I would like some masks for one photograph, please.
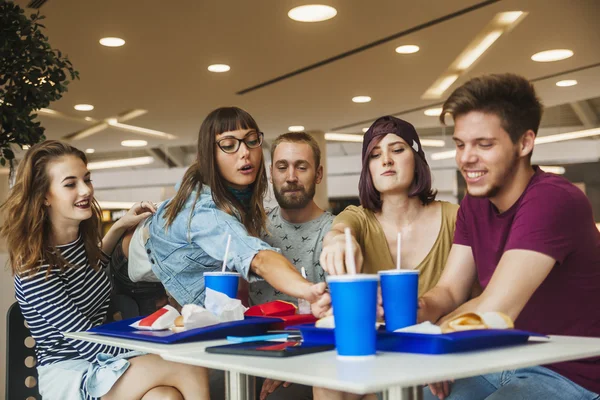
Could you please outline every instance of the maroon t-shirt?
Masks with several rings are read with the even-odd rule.
[[[550,273],[534,293],[515,322],[515,328],[550,335],[560,335],[600,337],[600,233],[595,225],[590,202],[582,191],[560,176],[545,173],[535,166],[536,171],[522,195],[509,210],[501,214],[488,199],[466,196],[461,203],[457,219],[454,243],[471,247],[476,265],[479,282],[485,290],[504,252],[513,249],[532,250],[552,257],[556,262]],[[595,393],[600,393],[600,357],[546,366]]]

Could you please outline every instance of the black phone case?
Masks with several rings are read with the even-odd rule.
[[[311,344],[295,341],[280,342],[268,341],[256,341],[258,342],[236,343],[232,344],[208,347],[204,351],[211,353],[242,355],[269,357],[289,357],[325,351],[335,349],[334,345]]]

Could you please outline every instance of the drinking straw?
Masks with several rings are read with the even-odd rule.
[[[397,260],[396,267],[398,270],[401,269],[401,232],[398,232],[397,235]]]
[[[231,239],[231,235],[228,235],[228,237],[225,251],[224,260],[223,258],[222,272],[225,272],[226,270],[228,253],[230,245]]]
[[[349,274],[353,275],[356,274],[356,268],[355,261],[353,256],[352,241],[351,232],[350,228],[345,228],[345,232],[346,254],[346,266]]]

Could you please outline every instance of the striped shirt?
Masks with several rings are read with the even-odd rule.
[[[31,276],[15,277],[14,281],[17,300],[25,320],[36,343],[35,350],[39,366],[49,365],[60,361],[81,359],[90,362],[94,361],[98,352],[113,355],[127,352],[128,350],[106,345],[91,343],[64,337],[63,332],[72,332],[85,331],[104,322],[109,304],[111,288],[108,276],[103,270],[96,271],[90,266],[81,235],[76,241],[65,245],[57,246],[62,255],[73,267],[67,267],[62,273],[58,267],[52,267],[46,280],[47,264],[43,265],[38,272]],[[102,267],[106,267],[106,262],[101,262]]]

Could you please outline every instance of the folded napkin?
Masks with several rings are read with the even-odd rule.
[[[154,313],[130,325],[132,328],[143,330],[163,330],[170,329],[176,332],[184,331],[184,330],[204,327],[232,321],[243,320],[246,309],[239,299],[233,299],[222,293],[206,288],[205,308],[194,304],[188,304],[184,305],[180,314],[176,309],[169,305],[163,307]]]
[[[477,313],[471,312],[461,314],[452,319],[445,322],[440,326],[435,325],[428,321],[415,325],[395,330],[395,332],[408,332],[430,334],[439,334],[470,330],[493,329],[510,329],[514,328],[514,324],[511,318],[500,312],[489,312]]]

